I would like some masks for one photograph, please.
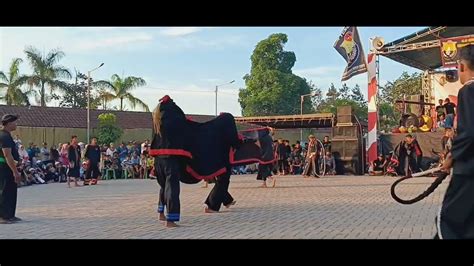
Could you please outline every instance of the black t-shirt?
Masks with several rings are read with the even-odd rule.
[[[14,160],[18,161],[20,160],[18,151],[16,147],[16,145],[12,138],[10,133],[4,130],[0,130],[0,148],[11,148],[11,152]],[[3,151],[0,150],[0,157],[6,158],[4,157]]]
[[[100,160],[100,150],[99,146],[95,145],[93,145],[89,144],[86,149],[85,156],[88,159],[93,162],[99,162]]]
[[[454,103],[448,102],[450,103],[446,103],[444,106],[445,110],[446,110],[446,114],[454,114],[455,112],[456,105]]]

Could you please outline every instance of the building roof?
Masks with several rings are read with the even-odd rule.
[[[320,113],[318,114],[291,115],[270,116],[250,117],[242,117],[236,118],[236,122],[256,124],[263,126],[267,126],[281,129],[292,128],[332,128],[335,118],[332,113]]]
[[[52,107],[46,107],[32,106],[28,107],[0,105],[0,116],[9,113],[21,116],[17,122],[17,126],[32,127],[48,127],[71,128],[87,128],[87,109]],[[98,115],[104,113],[112,113],[116,115],[118,127],[119,126],[124,129],[145,128],[152,128],[152,117],[150,112],[113,111],[109,110],[91,110],[90,114],[91,120],[91,128],[94,128],[98,126]],[[205,122],[214,118],[214,116],[208,115],[186,115],[192,120],[198,122]]]

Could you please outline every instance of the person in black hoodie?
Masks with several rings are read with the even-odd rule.
[[[90,144],[86,147],[85,155],[84,155],[87,160],[88,158],[89,163],[88,167],[85,173],[84,185],[96,185],[97,183],[97,178],[102,175],[99,169],[99,165],[101,154],[100,148],[97,144],[97,138],[93,137]]]
[[[458,92],[457,127],[457,134],[453,139],[451,151],[443,164],[444,171],[451,171],[452,175],[451,179],[443,200],[442,206],[437,218],[437,234],[436,238],[455,239],[474,239],[474,180],[473,176],[474,170],[474,108],[471,106],[474,101],[474,45],[471,44],[462,48],[460,52],[460,59],[458,62],[458,70],[460,82],[464,85]]]

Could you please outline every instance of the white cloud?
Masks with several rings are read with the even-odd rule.
[[[187,114],[202,114],[211,115],[215,114],[215,95],[212,88],[204,87],[194,84],[177,85],[159,84],[150,84],[150,85],[133,90],[132,94],[146,103],[151,110],[155,108],[159,99],[165,95],[169,95],[183,110]],[[237,94],[233,95],[228,93],[218,93],[218,112],[227,112],[231,113],[235,116],[240,116],[241,114]],[[113,104],[117,104],[115,101]]]
[[[196,27],[168,27],[170,28],[163,29],[161,32],[161,34],[167,36],[176,37],[185,36],[202,30],[204,28]]]
[[[153,36],[150,34],[142,32],[135,33],[121,34],[118,36],[114,36],[103,38],[96,38],[82,39],[71,46],[69,50],[74,51],[86,51],[93,50],[101,48],[122,48],[127,45],[131,44],[144,43],[149,42],[153,40]]]
[[[307,77],[320,76],[324,76],[329,74],[330,73],[332,74],[336,72],[342,70],[338,67],[332,66],[322,66],[318,67],[309,68],[301,69],[295,69],[293,72],[298,75]]]

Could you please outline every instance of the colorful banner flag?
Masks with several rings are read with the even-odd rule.
[[[474,44],[474,35],[470,35],[466,36],[444,39],[440,39],[441,55],[443,67],[449,68],[447,67],[457,67],[457,61],[459,58],[459,49],[469,44]]]
[[[356,75],[361,74],[367,72],[367,66],[362,46],[356,26],[351,26],[344,28],[338,40],[334,43],[334,48],[343,56],[347,63],[347,66],[342,77],[341,81],[345,81]]]

